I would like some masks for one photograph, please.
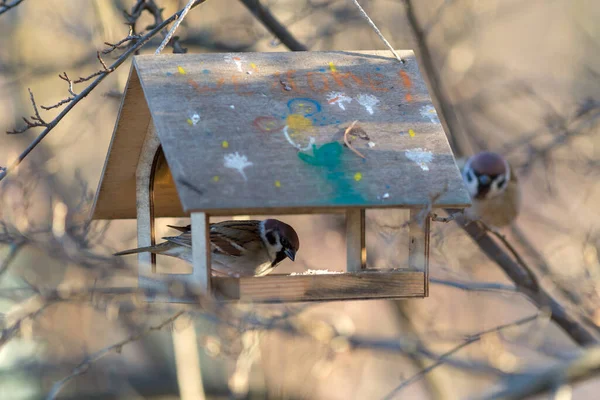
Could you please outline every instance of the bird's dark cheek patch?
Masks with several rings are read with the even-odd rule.
[[[266,235],[266,237],[270,245],[275,246],[277,243],[277,239],[274,233],[272,232],[267,232]]]

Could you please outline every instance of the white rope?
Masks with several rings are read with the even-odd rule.
[[[368,22],[376,33],[380,38],[393,54],[397,60],[403,63],[405,62],[396,52],[390,43],[389,43],[375,24],[358,2],[357,0],[352,0],[362,15]]]
[[[154,54],[158,56],[167,45],[173,36],[175,32],[189,11],[196,0],[189,0],[187,4],[174,24],[160,45],[156,50]]]

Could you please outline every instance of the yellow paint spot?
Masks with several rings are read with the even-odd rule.
[[[213,179],[214,182],[218,182],[220,178],[219,176],[214,176]]]
[[[355,181],[357,181],[357,182],[361,180],[362,178],[362,174],[359,172],[357,172],[354,176]]]
[[[409,132],[408,130],[410,137],[415,137],[416,134],[414,130],[413,129],[409,129]]]
[[[228,148],[229,146],[228,140],[227,142],[226,140],[222,142],[222,147],[224,148]]]
[[[186,72],[184,68],[180,66],[177,67],[179,73],[182,75],[186,75]]]
[[[287,116],[286,123],[291,134],[292,134],[304,131],[312,131],[313,127],[312,119],[307,118],[302,115],[296,114],[291,114]]]
[[[281,188],[281,184],[279,180],[276,180],[274,183],[275,187],[279,188],[280,186]]]
[[[189,125],[193,125],[193,121],[189,118],[188,117],[187,122]]]
[[[336,72],[336,68],[333,62],[329,62],[329,65],[331,72]]]
[[[255,63],[250,63],[250,65],[252,69],[256,69],[257,68]]]

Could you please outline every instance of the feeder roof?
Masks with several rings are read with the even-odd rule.
[[[399,51],[406,63],[400,63],[387,51],[333,52],[239,53],[221,54],[147,55],[135,57],[95,204],[94,219],[136,218],[135,175],[138,160],[148,127],[154,125],[170,171],[155,186],[155,216],[186,216],[190,211],[205,211],[213,215],[303,212],[317,212],[346,208],[414,207],[427,204],[437,195],[436,206],[462,208],[470,204],[470,200],[412,51]],[[347,132],[354,120],[358,122]]]

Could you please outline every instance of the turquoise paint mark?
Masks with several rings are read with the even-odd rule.
[[[312,145],[312,155],[299,151],[298,156],[303,162],[316,167],[322,167],[315,170],[315,175],[323,178],[325,182],[333,188],[335,195],[330,201],[335,204],[361,204],[365,203],[365,199],[356,188],[357,183],[354,179],[355,171],[350,172],[344,165],[344,147],[338,142],[331,142],[323,144],[319,147]]]
[[[210,70],[206,69],[205,68],[202,72],[205,74],[209,74],[210,72]]]

